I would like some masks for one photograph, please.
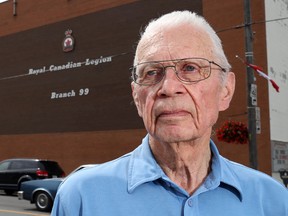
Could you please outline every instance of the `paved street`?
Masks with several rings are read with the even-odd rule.
[[[0,190],[0,216],[46,216],[51,214],[49,213],[38,212],[34,204],[32,206],[29,201],[23,200],[18,200],[17,196],[16,195],[12,196],[5,195],[2,190],[1,192]]]

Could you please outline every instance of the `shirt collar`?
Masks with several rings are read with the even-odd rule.
[[[128,175],[128,192],[131,193],[138,186],[147,182],[153,181],[159,178],[161,178],[162,174],[162,170],[155,160],[149,145],[149,137],[147,134],[143,140],[142,139],[142,144],[132,152],[131,159],[129,164]]]
[[[150,148],[149,143],[149,135],[146,135],[142,141],[142,144],[132,152],[131,159],[129,164],[128,173],[128,192],[132,193],[139,185],[162,178],[167,178],[165,174],[161,168],[157,163]],[[215,144],[211,139],[210,143],[210,147],[213,155],[212,164],[212,170],[206,179],[199,192],[205,188],[205,190],[210,190],[214,189],[219,186],[227,189],[231,191],[242,201],[242,190],[239,182],[233,172],[230,168],[225,158],[223,158],[220,154]]]
[[[211,184],[211,188],[215,188],[216,184],[214,183],[218,182],[218,186],[224,188],[225,188],[233,193],[238,197],[241,202],[242,200],[242,189],[239,181],[234,172],[229,164],[228,160],[220,155],[218,150],[215,144],[211,139],[210,142],[210,147],[213,155],[212,164],[212,171],[209,175],[207,179],[211,178],[213,183]]]

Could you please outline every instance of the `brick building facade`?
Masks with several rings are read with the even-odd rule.
[[[138,146],[146,132],[132,102],[129,75],[129,68],[132,64],[135,45],[139,37],[139,31],[152,18],[171,11],[188,9],[203,15],[207,19],[223,41],[224,49],[232,66],[237,78],[236,92],[229,110],[222,113],[215,128],[216,129],[226,120],[233,120],[247,123],[246,68],[234,55],[245,56],[244,28],[234,28],[244,22],[243,7],[243,0],[230,1],[226,0],[215,1],[203,0],[159,0],[155,1],[113,0],[45,0],[39,1],[35,0],[15,1],[10,0],[0,4],[0,117],[0,160],[15,157],[33,157],[57,160],[68,173],[78,165],[88,163],[102,163],[122,155]],[[258,100],[258,105],[261,109],[261,133],[257,136],[259,169],[271,175],[271,157],[268,94],[263,94]],[[249,152],[248,145],[239,145],[220,142],[213,136],[222,154],[231,159],[249,166]],[[265,25],[254,25],[255,36],[253,41],[255,61],[264,68],[266,67],[266,50]],[[252,1],[253,20],[265,20],[263,0]],[[66,30],[72,30],[72,35],[76,44],[71,52],[63,52],[63,43]],[[267,81],[258,79],[258,92],[268,92]]]

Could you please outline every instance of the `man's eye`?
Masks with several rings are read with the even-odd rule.
[[[158,74],[157,70],[150,70],[146,72],[146,76],[156,76]]]
[[[183,66],[182,70],[188,72],[196,72],[197,71],[197,67],[196,69],[195,65],[194,65],[187,64]]]

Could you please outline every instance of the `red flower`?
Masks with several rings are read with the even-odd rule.
[[[216,135],[219,141],[223,141],[229,143],[235,143],[242,144],[246,144],[248,141],[249,136],[248,129],[244,123],[240,122],[229,121],[225,121],[224,125],[218,129],[216,129]]]

